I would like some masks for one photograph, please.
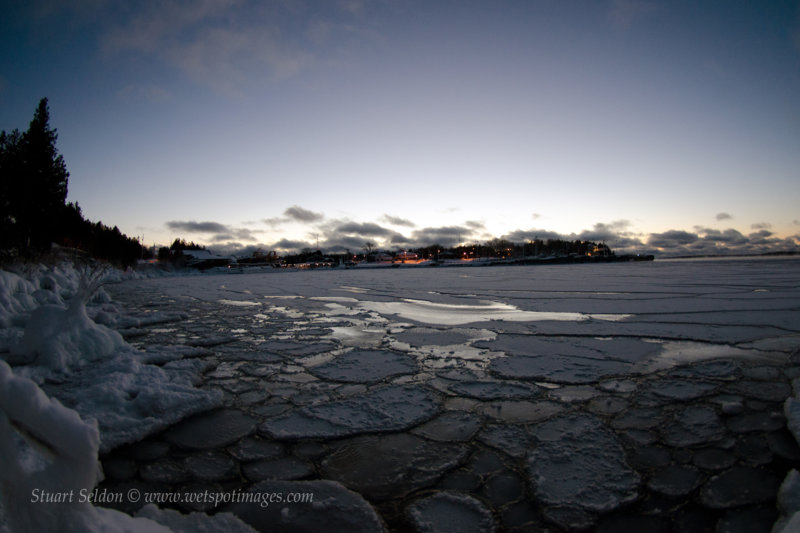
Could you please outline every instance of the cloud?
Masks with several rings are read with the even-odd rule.
[[[306,248],[311,248],[311,244],[305,241],[282,239],[272,244],[269,248],[272,249],[283,252],[298,252]]]
[[[275,251],[280,254],[287,254],[298,253],[305,249],[312,249],[312,244],[305,241],[282,239],[274,243],[270,244],[259,243],[257,244],[244,244],[240,242],[230,241],[215,243],[210,246],[215,253],[222,255],[231,255],[241,257],[251,256],[256,250],[265,251]]]
[[[298,253],[305,249],[312,249],[312,244],[304,241],[283,239],[271,244],[258,243],[256,244],[246,244],[239,242],[231,241],[215,243],[210,246],[215,253],[222,255],[228,255],[240,257],[245,257],[252,256],[254,252],[259,251],[263,252],[268,251],[274,251],[281,255],[286,254]]]
[[[312,3],[279,1],[257,2],[241,0],[143,0],[131,3],[110,2],[104,13],[100,43],[102,55],[111,60],[125,59],[129,56],[159,63],[173,69],[186,78],[223,94],[237,96],[260,82],[272,82],[291,78],[318,65],[332,64],[369,44],[382,40],[367,16],[378,4],[350,1],[336,4],[325,2]]]
[[[274,217],[261,219],[262,223],[274,229],[284,224],[292,222],[298,222],[306,224],[310,224],[323,221],[325,217],[323,213],[319,213],[294,205],[285,210],[282,217]]]
[[[354,234],[364,236],[388,236],[396,232],[380,226],[374,223],[367,223],[345,222],[335,227],[335,232],[345,234]]]
[[[737,230],[730,228],[722,231],[710,228],[696,227],[696,233],[687,232],[682,230],[670,230],[666,232],[650,234],[647,244],[653,248],[647,253],[656,253],[663,256],[694,255],[750,255],[784,251],[800,251],[799,243],[795,237],[782,239],[773,236],[772,232],[765,229],[752,233],[746,236]]]
[[[189,233],[220,233],[229,231],[228,227],[222,224],[215,222],[175,221],[169,221],[166,224],[169,229],[176,231],[181,231]]]
[[[416,224],[409,220],[400,217],[392,216],[387,214],[383,214],[382,220],[390,224],[398,226],[412,227],[416,227]]]
[[[453,246],[466,242],[478,239],[474,228],[466,226],[454,226],[432,227],[414,230],[410,237],[398,232],[371,222],[356,222],[345,220],[330,225],[330,229],[325,232],[321,247],[330,252],[354,251],[363,249],[367,241],[371,241],[375,243],[378,249],[405,249],[422,247],[437,244],[444,246]]]
[[[154,103],[161,103],[172,99],[172,94],[167,90],[159,86],[152,84],[133,84],[123,87],[117,94],[122,100],[129,101],[142,101]]]
[[[602,241],[608,241],[617,237],[621,231],[623,231],[630,226],[630,222],[625,220],[615,221],[616,222],[606,223],[599,222],[594,225],[592,230],[585,230],[580,233],[579,236],[581,240]]]
[[[314,212],[295,205],[286,209],[284,212],[284,216],[293,221],[308,223],[319,222],[324,219],[324,214]]]
[[[209,221],[202,222],[190,221],[168,221],[165,226],[174,231],[189,233],[211,234],[206,240],[216,243],[237,240],[255,241],[254,231],[246,228],[234,228],[217,222]]]
[[[280,217],[271,217],[273,218],[262,219],[261,222],[273,228],[276,228],[288,221],[286,218]]]
[[[412,233],[412,241],[415,246],[426,246],[436,244],[449,247],[475,240],[475,229],[467,226],[444,226],[442,227],[429,227],[417,230]]]
[[[339,8],[345,11],[350,13],[351,15],[359,17],[363,15],[365,10],[365,4],[364,0],[339,0],[336,4]]]
[[[367,239],[356,236],[338,235],[327,240],[322,248],[329,253],[339,253],[347,251],[359,251],[365,247]]]
[[[237,239],[251,241],[257,240],[256,238],[251,230],[244,228],[234,229],[230,228],[228,232],[220,233],[214,235],[210,238],[214,242],[232,241]]]
[[[272,244],[255,244],[259,231],[243,227],[235,227],[213,221],[168,221],[165,226],[174,231],[202,235],[203,242],[211,243],[217,253],[246,255],[258,248],[277,251],[281,255],[318,247],[326,253],[361,252],[369,240],[380,250],[414,249],[434,245],[449,247],[470,243],[484,243],[498,236],[486,233],[483,221],[469,220],[460,225],[417,228],[407,235],[375,222],[344,219],[326,219],[323,214],[295,205],[284,210],[283,217],[263,219],[259,222],[275,227],[288,222],[314,223],[325,222],[313,226],[313,233],[305,240],[282,239]],[[578,233],[565,234],[542,228],[518,229],[500,237],[519,244],[537,240],[581,240],[607,243],[617,254],[638,253],[651,253],[662,257],[712,255],[748,255],[782,251],[800,251],[800,235],[779,239],[770,230],[771,224],[764,222],[751,224],[752,233],[745,235],[732,227],[724,230],[696,225],[692,231],[675,229],[647,235],[635,232],[631,220],[620,219],[606,222],[597,222],[593,226]],[[385,214],[379,219],[394,225],[416,226],[412,221]]]
[[[751,243],[756,244],[765,244],[769,243],[769,238],[774,235],[772,232],[765,229],[755,232],[749,234],[748,237]]]
[[[596,242],[603,242],[620,251],[629,253],[637,250],[644,245],[639,236],[629,230],[632,224],[630,221],[622,219],[608,223],[597,222],[591,230],[584,230],[576,236],[581,240]]]
[[[391,248],[407,243],[408,239],[403,235],[393,230],[371,222],[364,223],[344,220],[329,224],[325,236],[324,246],[326,250],[336,251],[359,250],[364,247],[367,241],[375,242],[379,248]]]
[[[528,230],[516,230],[502,236],[505,239],[517,243],[522,243],[537,240],[547,240],[568,239],[569,237],[553,231],[544,229],[532,229]]]
[[[243,243],[235,242],[227,242],[223,243],[216,243],[211,246],[211,251],[216,254],[223,256],[236,256],[243,257],[249,255],[258,248],[256,245],[244,245]]]
[[[281,2],[253,4],[236,0],[173,0],[164,2],[151,0],[120,8],[119,22],[110,26],[101,39],[102,50],[107,57],[114,58],[127,54],[134,54],[150,58],[175,68],[187,78],[227,94],[236,94],[246,87],[253,73],[262,73],[267,78],[280,79],[292,76],[315,61],[313,51],[308,49],[291,33],[283,30],[284,26],[293,23],[298,12],[284,7]]]
[[[695,242],[700,238],[697,234],[679,230],[669,230],[662,233],[651,233],[647,242],[651,246],[659,248],[678,248]]]
[[[608,15],[609,19],[614,26],[621,28],[626,29],[639,22],[650,18],[659,12],[663,8],[660,4],[651,1],[637,0],[612,0]]]
[[[282,239],[272,244],[244,244],[240,241],[255,241],[254,232],[246,228],[233,228],[214,222],[172,221],[167,224],[173,229],[196,233],[211,233],[206,242],[212,242],[215,252],[245,256],[258,248],[276,251],[281,254],[297,253],[303,250],[320,248],[324,253],[362,252],[367,241],[375,242],[378,249],[390,250],[419,248],[436,244],[446,247],[475,242],[483,243],[495,237],[479,231],[481,224],[470,224],[420,228],[408,236],[373,222],[356,222],[349,220],[333,220],[318,230],[321,234],[312,234],[312,240],[318,245],[307,241]],[[608,243],[617,254],[636,253],[651,253],[662,257],[712,255],[748,255],[784,251],[800,251],[800,235],[780,239],[765,227],[746,236],[734,228],[722,230],[699,226],[695,227],[693,232],[675,229],[645,236],[634,232],[630,221],[622,219],[617,221],[595,223],[592,228],[568,235],[545,229],[515,230],[501,237],[515,243],[525,243],[537,239],[583,240]],[[298,208],[300,215],[313,212]],[[769,224],[753,224],[760,228]]]
[[[720,212],[715,217],[717,221],[728,220],[733,219],[733,216],[728,213],[724,212]]]
[[[622,219],[606,223],[602,222],[595,223],[592,229],[587,229],[578,233],[564,234],[550,230],[539,228],[524,230],[517,230],[504,235],[503,238],[516,243],[530,242],[538,239],[543,241],[552,240],[580,240],[596,242],[604,242],[619,254],[632,253],[640,253],[646,245],[641,239],[641,235],[631,231],[632,222]]]
[[[531,217],[533,220],[537,220],[543,217],[542,216],[542,215],[538,213],[533,213],[532,212]]]
[[[744,244],[747,242],[747,238],[737,230],[733,229],[727,229],[723,231],[712,229],[704,229],[699,233],[703,233],[703,241],[710,242],[728,244]]]

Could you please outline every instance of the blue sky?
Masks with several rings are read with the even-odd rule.
[[[640,0],[574,1],[258,1],[236,0],[115,2],[108,0],[3,2],[0,36],[0,129],[26,128],[40,97],[47,97],[70,175],[68,200],[78,202],[87,216],[159,245],[180,237],[209,244],[217,250],[322,248],[359,250],[368,239],[389,250],[438,243],[478,242],[502,236],[517,240],[558,236],[604,240],[617,249],[671,253],[798,249],[800,234],[800,2],[655,2]]]

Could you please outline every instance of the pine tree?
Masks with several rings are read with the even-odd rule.
[[[27,131],[20,135],[18,131],[0,134],[0,215],[3,234],[1,243],[3,248],[15,248],[19,250],[42,249],[48,247],[58,232],[58,222],[64,210],[69,176],[63,157],[56,149],[57,131],[49,126],[49,111],[47,99],[42,98]]]
[[[57,131],[49,127],[49,109],[45,97],[40,102],[24,138],[24,149],[26,153],[26,164],[24,179],[29,183],[32,204],[28,221],[30,231],[27,245],[37,247],[48,246],[55,235],[58,221],[65,205],[69,175],[63,157],[56,149]]]

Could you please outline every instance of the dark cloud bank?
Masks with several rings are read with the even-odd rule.
[[[785,238],[776,237],[770,230],[770,223],[752,224],[753,232],[746,235],[735,229],[717,229],[697,226],[691,231],[672,229],[660,233],[642,234],[633,232],[629,221],[623,220],[596,224],[591,228],[578,233],[564,234],[544,229],[516,230],[504,235],[489,235],[481,222],[467,221],[460,225],[419,228],[411,221],[388,214],[382,216],[379,222],[358,222],[346,219],[327,219],[324,214],[311,211],[298,206],[293,206],[285,210],[282,217],[261,220],[260,224],[275,231],[285,224],[300,224],[308,228],[306,240],[281,239],[275,242],[262,242],[256,235],[264,230],[256,228],[236,228],[213,221],[169,221],[166,226],[174,232],[194,236],[220,253],[245,255],[257,249],[274,250],[280,253],[291,253],[319,247],[325,253],[361,252],[368,241],[378,249],[393,250],[418,248],[436,244],[446,247],[472,243],[482,243],[496,237],[519,243],[540,239],[582,240],[606,243],[618,253],[652,254],[661,257],[719,255],[745,255],[792,251],[800,253],[800,234]],[[715,217],[721,221],[732,217],[724,212]]]

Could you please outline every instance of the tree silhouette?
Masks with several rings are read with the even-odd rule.
[[[85,219],[78,203],[66,203],[69,174],[63,158],[56,149],[57,131],[49,126],[49,111],[47,98],[42,98],[26,132],[0,132],[0,252],[9,256],[34,257],[48,249],[52,243],[84,251],[95,257],[127,266],[135,263],[144,253],[138,241],[123,235],[117,227],[111,228],[99,222],[93,223]]]
[[[2,197],[0,204],[3,231],[2,240],[3,248],[40,249],[48,247],[58,228],[58,222],[62,214],[66,200],[69,174],[63,159],[56,149],[57,131],[49,126],[49,111],[47,99],[42,98],[27,131],[21,135],[17,129],[8,134],[4,130],[0,135],[0,191]]]

